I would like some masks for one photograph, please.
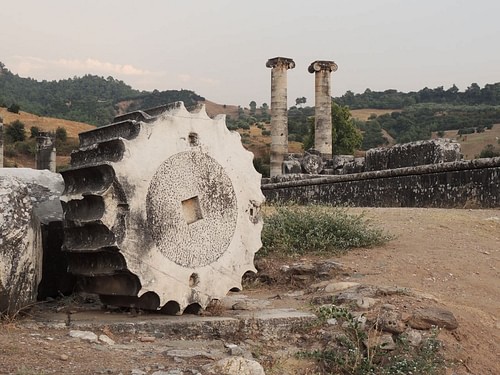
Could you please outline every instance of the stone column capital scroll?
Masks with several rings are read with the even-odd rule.
[[[333,72],[337,71],[338,67],[338,66],[335,62],[331,61],[326,61],[318,60],[313,62],[312,62],[308,68],[308,72],[313,73],[318,72],[323,70],[331,72]]]
[[[270,58],[266,63],[266,68],[271,68],[282,67],[286,69],[292,69],[295,67],[295,63],[292,58],[280,57]]]

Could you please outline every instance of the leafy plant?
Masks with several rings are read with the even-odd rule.
[[[402,375],[415,374],[438,375],[444,373],[445,362],[440,352],[441,344],[437,338],[438,332],[437,330],[417,348],[410,346],[407,341],[400,337],[396,342],[396,348],[391,351],[382,350],[379,346],[372,347],[366,344],[372,334],[378,334],[375,329],[376,324],[370,328],[363,327],[360,319],[352,314],[346,308],[333,305],[326,305],[319,308],[317,313],[319,321],[324,323],[333,318],[338,320],[338,326],[342,327],[342,334],[336,335],[334,343],[328,343],[324,349],[299,352],[298,357],[315,359],[322,371],[327,374],[358,375],[376,374],[381,375]]]
[[[285,254],[302,254],[306,252],[320,252],[341,253],[350,248],[372,246],[381,244],[392,238],[381,230],[370,226],[368,220],[364,218],[363,214],[357,215],[349,214],[345,208],[339,208],[328,206],[312,205],[308,206],[290,205],[270,207],[264,215],[264,225],[262,233],[263,249],[257,254],[262,255],[274,252]]]

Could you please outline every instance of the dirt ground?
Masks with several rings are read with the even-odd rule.
[[[357,213],[364,211],[374,224],[383,228],[396,237],[384,246],[367,249],[357,249],[334,259],[353,270],[334,281],[354,281],[365,284],[409,288],[419,297],[412,302],[432,301],[452,311],[459,323],[458,329],[452,332],[442,332],[439,337],[443,341],[446,358],[454,360],[454,366],[447,374],[491,375],[500,373],[500,321],[500,210],[468,210],[393,208],[350,209]],[[190,365],[193,369],[210,362],[210,358],[200,357],[185,359],[165,356],[166,350],[187,345],[184,341],[169,337],[157,337],[152,342],[145,340],[138,334],[122,334],[107,331],[105,326],[96,334],[105,333],[118,343],[112,347],[93,344],[69,337],[67,329],[46,329],[29,326],[21,318],[0,324],[0,373],[13,374],[121,374],[131,374],[135,368],[147,374]],[[298,287],[291,285],[256,287],[242,292],[253,298],[266,298],[270,296],[285,295]],[[266,363],[267,374],[314,374],[306,364],[295,363],[292,358],[287,365],[281,367]],[[278,304],[306,310],[311,310],[310,297],[283,299]],[[238,344],[256,354],[267,349],[246,341]],[[286,349],[288,342],[274,343],[277,352]],[[200,341],[198,345],[205,348],[222,343]],[[280,260],[275,262],[276,269],[283,263],[291,260]]]

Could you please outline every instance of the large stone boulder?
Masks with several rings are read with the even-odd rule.
[[[64,189],[64,182],[62,176],[58,173],[54,173],[47,170],[38,170],[27,168],[1,168],[0,176],[11,176],[25,185],[34,216],[39,224],[42,238],[43,260],[40,265],[42,269],[42,279],[38,287],[38,299],[43,299],[71,293],[75,282],[73,276],[67,272],[67,266],[66,254],[62,253],[63,231],[62,221],[63,215],[60,197]]]
[[[0,313],[14,315],[21,309],[36,301],[37,293],[37,288],[42,276],[42,242],[40,224],[33,210],[33,205],[29,193],[27,185],[17,178],[0,174]]]

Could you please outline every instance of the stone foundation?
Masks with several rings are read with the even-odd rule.
[[[465,207],[484,208],[500,207],[500,157],[496,158],[444,163],[343,175],[329,176],[318,175],[314,176],[309,175],[305,179],[298,175],[293,178],[282,179],[274,178],[270,182],[262,184],[262,191],[268,201],[279,202],[291,201],[304,204],[317,203],[373,207],[424,207],[461,208]]]

